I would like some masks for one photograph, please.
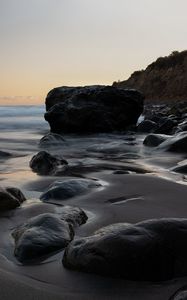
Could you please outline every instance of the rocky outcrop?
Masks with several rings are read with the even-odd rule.
[[[17,188],[13,187],[5,187],[7,188],[0,187],[0,212],[7,211],[5,210],[10,210],[20,206],[26,199],[22,192]]]
[[[55,156],[54,156],[49,153],[45,151],[40,151],[40,152],[33,156],[29,164],[30,167],[33,171],[34,172],[40,175],[54,175],[59,172],[63,170],[66,170],[68,164],[67,161],[62,158]]]
[[[113,85],[120,88],[133,88],[138,90],[144,94],[146,99],[153,101],[160,100],[164,101],[173,100],[187,100],[187,50],[180,52],[174,51],[169,56],[163,57],[158,58],[155,62],[151,63],[145,70],[137,71],[132,74],[129,79],[119,82],[115,82]]]
[[[134,225],[125,223],[113,224],[101,229],[91,236],[79,238],[72,241],[66,249],[63,259],[64,266],[70,269],[99,274],[107,276],[122,277],[129,280],[138,280],[155,281],[168,280],[176,277],[187,276],[187,219],[174,219],[159,219],[143,221]]]
[[[49,92],[46,99],[46,110],[45,119],[49,122],[52,132],[57,133],[67,132],[72,133],[86,133],[103,132],[122,131],[127,129],[128,127],[136,124],[138,118],[142,112],[143,108],[143,95],[134,90],[125,90],[110,86],[88,86],[86,87],[62,87],[56,88]]]

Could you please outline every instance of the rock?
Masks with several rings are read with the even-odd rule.
[[[64,139],[61,135],[53,133],[48,133],[48,134],[41,138],[40,142],[39,143],[39,147],[42,148],[58,146],[59,145],[64,144],[65,140]]]
[[[150,134],[146,136],[143,142],[144,145],[147,146],[152,147],[156,147],[169,138],[170,136],[158,134]]]
[[[69,198],[71,198],[75,196],[78,196],[87,192],[92,188],[101,187],[101,184],[96,181],[88,179],[67,179],[55,182],[50,186],[48,191],[43,193],[39,198],[43,201],[49,201],[53,199],[58,200],[65,200]]]
[[[176,292],[175,293],[169,300],[187,300],[187,286],[183,286],[185,287],[181,288]]]
[[[3,158],[10,158],[11,156],[11,154],[7,152],[3,151],[0,151],[0,159]]]
[[[133,225],[125,223],[113,224],[101,229],[91,236],[79,238],[72,241],[66,249],[63,259],[63,265],[67,268],[85,272],[94,273],[107,276],[118,277],[122,277],[128,280],[133,280],[140,281],[144,280],[149,281],[158,281],[169,280],[173,278],[187,276],[187,219],[181,219],[167,218],[165,219],[146,220]]]
[[[157,127],[157,123],[153,121],[149,120],[145,120],[143,121],[139,124],[137,128],[138,132],[146,133],[147,131],[147,133],[155,131]]]
[[[117,170],[113,172],[113,174],[120,175],[126,174],[124,175],[128,174],[132,174],[132,172],[127,170]]]
[[[174,172],[183,174],[187,174],[187,164],[185,163],[186,164],[176,166],[170,169],[170,170]]]
[[[176,133],[178,133],[182,131],[187,131],[187,121],[186,120],[178,124],[177,128],[176,129]]]
[[[74,235],[73,227],[70,224],[51,213],[45,213],[32,218],[27,222],[14,230],[12,234],[15,240],[15,249],[14,253],[16,257],[19,261],[23,263],[27,263],[47,257],[50,254],[61,249],[65,248],[72,239]]]
[[[49,92],[46,99],[46,107],[47,111],[44,118],[49,122],[52,132],[57,133],[67,132],[72,133],[92,133],[101,132],[124,131],[130,126],[135,125],[143,109],[143,97],[137,90],[126,90],[117,88],[110,86],[88,86],[84,87],[62,87],[56,88]]]
[[[187,150],[187,132],[182,132],[169,138],[158,146],[158,149],[172,152],[185,153]]]
[[[18,188],[12,187],[6,187],[6,191],[12,195],[14,197],[20,202],[20,204],[24,202],[25,200],[26,202],[26,198],[22,192]]]
[[[165,118],[165,120],[161,122],[161,125],[160,123],[158,127],[154,132],[154,133],[163,134],[172,134],[173,130],[173,129],[177,124],[177,122],[175,120],[167,118]]]
[[[73,226],[73,228],[81,225],[86,223],[86,222],[88,218],[86,214],[83,210],[78,207],[68,206],[62,206],[64,207],[60,207],[58,211],[59,218],[67,222]]]
[[[68,164],[67,161],[62,158],[60,158],[53,156],[47,152],[45,151],[40,151],[40,152],[33,156],[29,164],[31,169],[35,172],[40,175],[53,175],[57,173],[59,171],[66,170]]]
[[[6,188],[0,187],[0,212],[13,209],[20,206],[22,202],[26,200],[26,199],[22,192],[18,189],[14,187],[8,187]]]

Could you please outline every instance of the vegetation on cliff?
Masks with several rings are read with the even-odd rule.
[[[119,82],[114,82],[113,85],[118,87],[125,88],[130,88],[137,89],[144,94],[147,100],[161,100],[165,101],[170,100],[187,100],[187,50],[181,52],[173,51],[169,56],[163,57],[158,58],[155,62],[151,63],[145,70],[136,71],[131,75],[129,79]]]

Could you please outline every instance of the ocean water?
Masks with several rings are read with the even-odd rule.
[[[45,107],[44,105],[36,106],[23,106],[0,106],[0,150],[12,155],[8,157],[1,155],[0,158],[0,177],[1,185],[10,185],[17,186],[21,187],[23,183],[30,178],[35,178],[35,174],[30,170],[29,166],[29,162],[32,156],[39,151],[38,147],[38,143],[40,139],[45,133],[49,131],[48,123],[44,119]]]
[[[18,151],[23,150],[21,151],[27,150],[29,145],[29,141],[33,141],[34,144],[35,139],[38,139],[48,131],[49,129],[48,123],[44,120],[45,106],[41,105],[42,106],[0,106],[0,150],[7,151]]]
[[[43,105],[39,105],[41,106],[0,106],[0,129],[2,133],[2,130],[7,132],[8,131],[21,131],[30,130],[28,131],[36,130],[47,129],[49,125],[45,121],[43,117],[45,110],[45,106]]]

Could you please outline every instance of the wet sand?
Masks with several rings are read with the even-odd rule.
[[[63,250],[34,265],[21,265],[14,256],[14,241],[11,235],[13,229],[30,218],[45,212],[57,212],[60,204],[79,206],[85,210],[88,216],[88,222],[77,229],[75,238],[92,234],[96,230],[111,223],[125,222],[134,223],[148,219],[167,217],[187,218],[187,187],[184,175],[171,172],[169,169],[185,158],[180,155],[172,155],[167,153],[150,150],[142,145],[143,135],[135,136],[135,145],[129,143],[126,135],[105,135],[84,137],[66,136],[66,143],[61,147],[49,151],[53,153],[60,153],[68,160],[72,173],[76,173],[76,177],[71,174],[62,174],[58,176],[38,176],[31,171],[28,165],[30,158],[39,151],[38,142],[41,135],[33,133],[29,142],[24,135],[20,141],[20,135],[16,144],[11,138],[3,139],[3,149],[16,154],[11,158],[1,160],[1,168],[0,179],[3,186],[12,185],[18,187],[24,192],[28,199],[21,207],[1,215],[0,220],[0,232],[1,236],[0,245],[0,294],[2,300],[21,299],[130,299],[136,300],[141,298],[145,300],[155,299],[164,300],[168,299],[179,289],[187,284],[187,278],[179,278],[169,281],[156,283],[127,281],[123,279],[115,279],[72,271],[65,269],[62,264]],[[67,178],[76,178],[80,176],[97,179],[102,184],[101,188],[93,189],[87,194],[78,196],[62,201],[53,201],[53,204],[40,202],[39,197],[55,180]],[[129,174],[114,174],[114,171],[129,171]]]

